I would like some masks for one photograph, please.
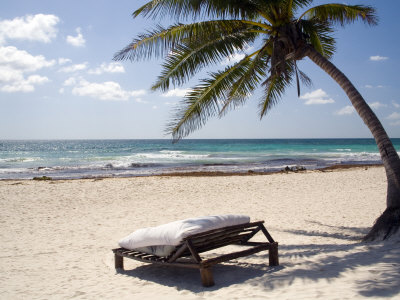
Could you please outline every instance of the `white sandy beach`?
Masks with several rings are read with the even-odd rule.
[[[373,222],[385,208],[386,181],[383,167],[364,167],[330,172],[314,172],[267,175],[261,176],[186,177],[148,177],[51,181],[0,181],[0,239],[1,243],[0,264],[0,299],[273,299],[400,299],[400,238],[383,243],[364,244],[359,242]],[[114,268],[114,257],[111,249],[118,247],[118,240],[138,228],[152,226],[184,218],[217,214],[247,214],[253,221],[265,219],[265,226],[279,244],[280,267],[269,267],[267,251],[219,265],[214,268],[215,287],[207,288],[201,286],[198,270],[161,267],[125,259],[125,272],[117,273]]]

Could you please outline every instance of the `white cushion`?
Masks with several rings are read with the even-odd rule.
[[[207,216],[176,221],[155,227],[144,228],[137,230],[120,240],[119,243],[120,247],[133,250],[141,250],[143,253],[143,247],[148,247],[148,251],[144,252],[155,254],[161,256],[166,256],[166,252],[170,253],[173,249],[173,247],[163,247],[167,250],[160,252],[158,248],[149,247],[150,246],[177,246],[186,237],[190,235],[224,227],[248,223],[250,220],[250,216],[240,215],[216,215],[214,216]]]

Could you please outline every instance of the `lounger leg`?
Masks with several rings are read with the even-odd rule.
[[[269,249],[269,265],[272,266],[277,266],[279,265],[278,248],[278,243],[276,242],[272,243]]]
[[[115,253],[115,269],[124,269],[123,262],[123,256],[119,256],[119,255]]]
[[[208,287],[213,286],[214,284],[213,276],[212,274],[211,267],[206,267],[208,268],[200,268],[201,281],[202,281],[203,286]]]

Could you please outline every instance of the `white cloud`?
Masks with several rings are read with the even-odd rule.
[[[35,90],[35,85],[40,85],[50,81],[47,77],[36,75],[31,75],[27,79],[17,80],[19,81],[14,81],[9,84],[8,84],[1,86],[1,91],[12,93],[10,92],[31,92]]]
[[[28,15],[24,17],[18,17],[11,20],[6,20],[0,21],[0,45],[5,43],[9,39],[19,40],[23,40],[36,41],[47,43],[51,42],[51,40],[57,36],[57,30],[56,26],[60,20],[57,16],[53,15],[35,14],[37,15]]]
[[[377,88],[382,88],[385,86],[381,85],[374,86],[372,85],[365,85],[365,88],[370,88],[368,89]]]
[[[136,98],[135,100],[136,102],[145,104],[149,102],[145,101],[141,98]]]
[[[158,109],[158,106],[154,105],[153,104],[152,109],[156,110],[154,109]]]
[[[183,89],[175,88],[177,89],[170,90],[167,92],[161,95],[163,97],[184,97],[187,93],[191,91],[190,89]]]
[[[47,60],[43,55],[34,56],[23,50],[20,50],[13,46],[6,47],[0,47],[0,90],[7,92],[16,92],[20,91],[25,92],[30,92],[34,90],[34,86],[48,82],[49,78],[34,74],[25,79],[25,74],[34,72],[46,67],[50,67],[55,64],[55,60]]]
[[[379,61],[386,60],[389,58],[387,57],[377,55],[375,56],[370,56],[369,60],[374,61]]]
[[[322,89],[318,89],[314,91],[313,92],[307,93],[299,97],[302,99],[308,100],[303,104],[308,105],[317,105],[333,103],[336,102],[331,98],[329,98],[328,94],[324,91]]]
[[[222,63],[223,65],[227,65],[236,63],[242,60],[245,56],[245,54],[241,53],[235,53],[235,54],[228,56]]]
[[[387,119],[392,120],[392,122],[390,122],[390,125],[395,126],[400,126],[400,113],[396,112],[394,112],[388,116]]]
[[[354,107],[350,105],[344,107],[343,108],[336,112],[334,113],[337,115],[350,115],[354,113],[355,111]]]
[[[76,28],[77,36],[74,36],[68,35],[66,39],[66,42],[71,45],[76,47],[80,47],[85,46],[85,42],[86,42],[81,33],[81,28],[77,27],[79,28]]]
[[[69,73],[75,72],[79,71],[84,70],[87,68],[87,62],[83,62],[85,63],[77,64],[76,64],[69,66],[64,67],[59,70],[60,72]]]
[[[382,107],[387,107],[387,105],[379,102],[377,100],[376,102],[370,103],[368,103],[371,108],[378,109]]]
[[[110,81],[101,83],[92,83],[85,80],[81,80],[72,90],[72,94],[78,96],[88,96],[96,99],[103,100],[125,101],[130,99],[132,97],[137,97],[146,94],[145,90],[130,91],[124,90],[121,87],[117,82]]]
[[[20,50],[13,46],[9,46],[7,47],[0,47],[0,67],[6,67],[24,72],[32,72],[41,69],[41,68],[53,66],[55,64],[55,60],[47,61],[43,55],[34,56],[23,50]]]
[[[72,61],[71,59],[65,58],[59,58],[58,60],[58,64],[61,65],[63,65],[67,63],[71,63]]]
[[[77,82],[75,78],[74,77],[70,77],[64,81],[63,86],[72,86],[76,85]]]
[[[393,106],[396,108],[400,108],[400,104],[396,103],[398,102],[392,101]]]
[[[89,74],[93,74],[98,75],[105,73],[124,73],[125,71],[125,70],[122,64],[117,62],[112,62],[108,64],[106,63],[102,63],[99,68],[94,69],[90,69],[88,72]]]
[[[222,65],[228,65],[236,63],[242,60],[246,55],[243,51],[237,51],[233,54],[228,56],[222,63]],[[246,52],[251,50],[254,47],[247,47],[244,51]]]
[[[387,119],[392,120],[399,120],[400,118],[400,113],[396,112],[394,112],[388,116]]]

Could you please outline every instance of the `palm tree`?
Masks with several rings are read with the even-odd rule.
[[[151,89],[166,91],[172,86],[182,85],[204,67],[218,63],[239,51],[250,52],[244,58],[220,71],[209,74],[208,78],[204,79],[185,96],[175,117],[167,128],[175,140],[182,138],[203,125],[209,117],[217,115],[222,116],[230,109],[240,106],[248,99],[256,89],[261,87],[264,92],[259,105],[261,119],[278,102],[287,87],[295,80],[300,96],[300,81],[307,85],[311,82],[310,78],[298,69],[296,61],[307,57],[327,73],[342,87],[356,110],[375,138],[386,171],[387,181],[387,208],[377,220],[364,240],[384,239],[396,232],[400,222],[400,159],[381,123],[363,98],[347,77],[329,61],[335,50],[335,41],[332,35],[334,25],[344,25],[360,20],[370,25],[378,24],[374,8],[362,5],[326,4],[308,8],[314,0],[152,0],[134,12],[133,16],[155,17],[171,16],[176,18],[176,23],[166,28],[159,26],[154,30],[141,35],[114,56],[115,60],[135,60],[154,57],[164,57],[163,70]],[[192,19],[193,23],[185,24],[178,21]]]

